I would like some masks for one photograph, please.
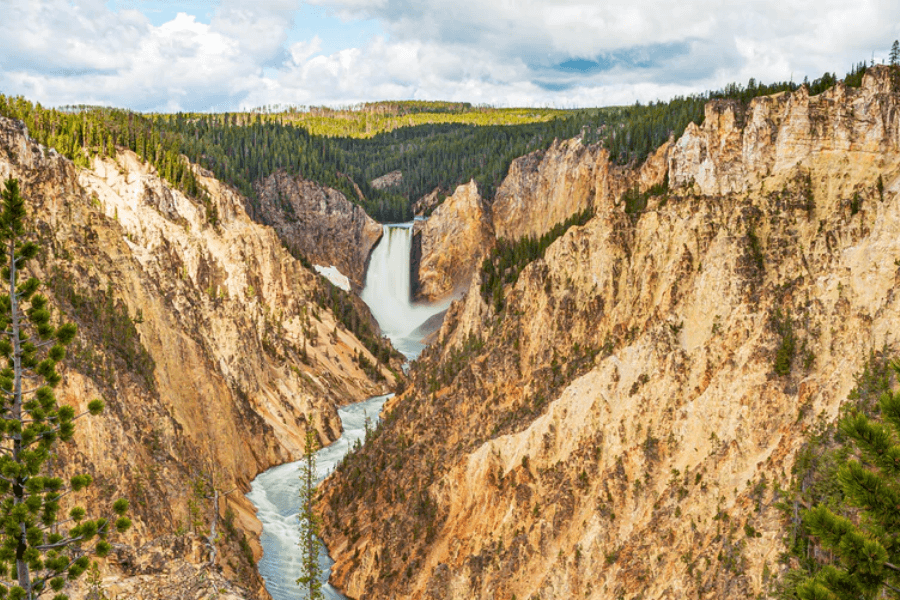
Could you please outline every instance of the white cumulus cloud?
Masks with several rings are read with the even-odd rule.
[[[303,6],[299,0],[212,0],[174,3],[185,11],[151,22],[147,6],[166,6],[155,0],[119,0],[114,11],[106,0],[0,0],[0,91],[50,104],[99,103],[148,110],[225,110],[275,104],[344,105],[380,99],[448,99],[501,105],[578,106],[635,102],[696,92],[753,77],[762,81],[813,78],[828,70],[842,75],[854,63],[873,56],[882,60],[893,40],[900,37],[900,3],[866,0],[851,4],[843,0],[760,0],[753,2],[642,0],[610,0],[604,3],[575,0],[309,0],[331,19],[327,28],[297,37],[295,20]],[[361,39],[341,37],[339,17],[351,33],[359,20],[378,23],[381,33]]]

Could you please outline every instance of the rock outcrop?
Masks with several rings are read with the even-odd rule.
[[[425,216],[429,216],[432,211],[439,205],[442,200],[446,199],[446,193],[442,188],[438,187],[413,203],[412,208],[413,214],[418,217]]]
[[[79,422],[74,444],[63,447],[62,471],[88,470],[96,481],[82,501],[97,513],[116,495],[130,499],[134,529],[118,541],[125,545],[102,566],[107,581],[128,579],[128,597],[174,597],[163,591],[177,588],[180,576],[240,582],[239,597],[267,597],[253,563],[248,563],[246,549],[255,544],[253,508],[241,493],[260,470],[301,456],[306,424],[317,429],[323,442],[335,439],[341,429],[335,407],[387,390],[384,383],[372,380],[356,363],[359,352],[376,363],[373,355],[337,321],[328,307],[326,284],[287,253],[273,231],[250,220],[244,209],[244,198],[198,169],[199,178],[210,194],[207,205],[170,188],[130,151],[120,150],[116,159],[95,159],[91,169],[77,169],[70,161],[30,140],[21,124],[0,118],[0,179],[18,177],[43,254],[28,266],[44,282],[52,303],[80,327],[58,396],[81,413],[89,400],[102,397],[108,408],[103,416]],[[218,509],[225,526],[215,566],[185,546],[186,534],[207,532],[213,509],[207,495],[213,485],[226,495]],[[153,547],[185,568],[134,571],[143,547]],[[194,589],[192,581],[182,580],[183,590]]]
[[[380,431],[326,483],[325,536],[336,562],[332,581],[354,598],[443,599],[764,597],[773,594],[783,548],[777,488],[787,486],[796,451],[821,420],[834,420],[868,354],[885,347],[899,351],[900,285],[900,94],[891,69],[875,67],[866,74],[861,89],[837,88],[812,99],[803,91],[754,101],[746,110],[725,101],[710,104],[703,127],[691,127],[671,150],[668,193],[650,198],[646,210],[627,215],[618,197],[635,182],[659,177],[658,161],[642,173],[610,170],[606,193],[580,192],[572,197],[593,197],[596,216],[583,227],[573,227],[505,289],[504,313],[497,315],[475,287],[447,313],[439,342],[416,361],[410,387],[394,401]],[[529,179],[547,182],[548,197],[565,198],[571,177],[536,162]],[[788,330],[796,343],[788,374],[780,375],[774,365]],[[494,221],[497,236],[529,231],[517,209],[507,230]]]
[[[458,291],[461,285],[468,283],[474,273],[479,267],[484,254],[493,242],[493,234],[490,222],[490,215],[479,193],[476,182],[472,181],[467,184],[458,186],[453,195],[447,198],[426,221],[416,221],[414,227],[414,257],[422,257],[413,261],[412,272],[416,276],[413,293],[416,298],[432,302],[439,301]]]
[[[546,151],[533,153],[515,160],[511,163],[508,175],[500,186],[491,204],[492,220],[497,238],[513,240],[527,236],[539,237],[572,215],[592,206],[598,194],[604,194],[609,166],[607,160],[608,154],[598,146],[584,146],[579,139],[556,142]]]
[[[499,238],[515,240],[525,237],[538,238],[571,217],[593,207],[597,198],[619,197],[624,190],[636,186],[641,192],[663,183],[668,169],[669,141],[659,148],[635,172],[609,164],[607,152],[597,145],[585,146],[577,139],[555,143],[546,151],[535,152],[514,160],[492,203],[481,200],[474,182],[458,187],[454,195],[446,199],[425,222],[417,222],[411,269],[412,280],[418,282],[416,298],[432,301],[466,289],[481,260]],[[419,201],[437,200],[438,190]]]
[[[313,263],[326,267],[335,266],[347,277],[358,292],[364,286],[366,269],[371,251],[382,235],[382,227],[359,206],[350,202],[338,191],[280,171],[255,183],[258,204],[253,216],[261,222],[273,227],[289,250],[297,256],[303,256]]]
[[[403,180],[402,172],[399,170],[394,170],[384,175],[372,180],[370,184],[374,189],[383,190],[400,185]]]
[[[767,177],[794,169],[808,160],[834,159],[839,162],[850,156],[871,155],[873,159],[895,150],[900,140],[899,116],[885,102],[895,91],[894,74],[880,69],[867,77],[862,93],[839,82],[832,90],[811,98],[804,86],[792,94],[784,93],[753,99],[746,109],[733,100],[707,104],[703,126],[690,125],[672,150],[669,180],[674,187],[695,184],[698,192],[705,195],[741,193],[757,186]]]

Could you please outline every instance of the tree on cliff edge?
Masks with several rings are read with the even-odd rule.
[[[840,423],[840,432],[855,445],[856,459],[850,460],[839,469],[837,476],[848,504],[858,510],[858,515],[849,518],[835,514],[822,503],[806,512],[803,518],[806,526],[836,558],[835,564],[824,565],[814,577],[797,588],[797,595],[804,600],[857,600],[889,597],[900,598],[900,392],[885,391],[879,402],[881,421],[874,421],[861,413],[850,415]],[[900,365],[896,362],[891,365],[900,374]]]
[[[300,489],[299,494],[301,503],[299,515],[300,527],[300,542],[302,575],[297,580],[297,584],[306,588],[308,595],[308,600],[320,600],[324,597],[321,590],[323,573],[318,561],[321,542],[319,538],[320,528],[319,518],[314,511],[314,507],[316,476],[316,452],[318,448],[318,441],[315,430],[310,428],[306,431],[304,457],[300,464]]]
[[[113,504],[114,518],[86,519],[84,508],[71,508],[66,516],[60,518],[60,500],[72,491],[79,491],[91,483],[90,475],[75,475],[68,483],[47,473],[47,462],[55,456],[56,441],[69,441],[73,437],[77,415],[71,406],[58,404],[52,389],[62,380],[55,367],[65,357],[65,348],[74,338],[77,329],[70,323],[51,325],[51,307],[46,297],[37,293],[41,282],[33,277],[23,280],[27,262],[39,253],[38,245],[29,240],[25,225],[26,210],[16,179],[5,181],[0,209],[0,242],[4,255],[2,266],[3,292],[0,296],[0,357],[6,363],[0,371],[0,597],[12,600],[33,600],[49,592],[54,600],[67,600],[62,591],[67,579],[74,580],[88,568],[90,554],[105,556],[111,548],[107,538],[113,528],[124,532],[131,524],[126,516],[127,502],[120,499]],[[104,407],[100,399],[89,402],[87,414],[99,414]]]
[[[900,41],[895,40],[892,45],[889,56],[890,65],[896,66],[900,65]]]

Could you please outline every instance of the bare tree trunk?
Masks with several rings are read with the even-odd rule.
[[[11,306],[11,322],[12,332],[14,381],[12,415],[13,419],[21,421],[22,401],[22,346],[20,338],[20,312],[16,290],[15,238],[11,237],[9,244],[9,262],[10,266],[9,281],[9,294]],[[26,527],[23,523],[19,525],[20,536],[16,549],[16,564],[18,585],[24,589],[28,600],[33,600],[29,568],[24,558],[24,554],[27,548],[26,537]],[[25,499],[25,477],[19,474],[13,484],[14,505],[21,505]],[[13,460],[19,464],[22,448],[21,434],[17,433],[14,437],[13,446]]]
[[[213,513],[210,528],[210,534],[208,540],[210,548],[210,566],[215,565],[217,552],[216,546],[217,528],[217,522],[219,514],[218,502],[219,496],[218,489],[214,488],[213,497]]]

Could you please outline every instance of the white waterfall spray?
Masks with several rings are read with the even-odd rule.
[[[433,305],[412,303],[410,291],[410,256],[412,240],[412,224],[384,225],[384,235],[372,253],[362,298],[370,308],[385,335],[389,337],[395,347],[411,360],[416,358],[424,346],[422,338],[438,326],[430,319],[447,308],[449,301]],[[252,490],[247,495],[257,509],[257,516],[263,526],[261,541],[264,553],[258,567],[273,600],[293,600],[303,597],[295,580],[302,575],[297,545],[299,538],[299,495],[298,462],[275,467],[259,475],[252,483]],[[342,437],[317,453],[318,476],[320,480],[335,467],[356,441],[364,438],[366,417],[376,421],[388,396],[377,397],[339,409],[343,430]],[[327,600],[340,600],[346,598],[326,583],[322,590]],[[327,577],[333,563],[324,551],[320,556],[320,564]]]
[[[424,346],[422,339],[429,331],[423,331],[423,325],[431,318],[448,308],[450,300],[437,304],[415,303],[411,302],[410,267],[410,258],[413,230],[413,223],[385,225],[383,236],[372,253],[361,298],[369,307],[382,330],[396,348],[410,359],[414,359],[421,351]]]

